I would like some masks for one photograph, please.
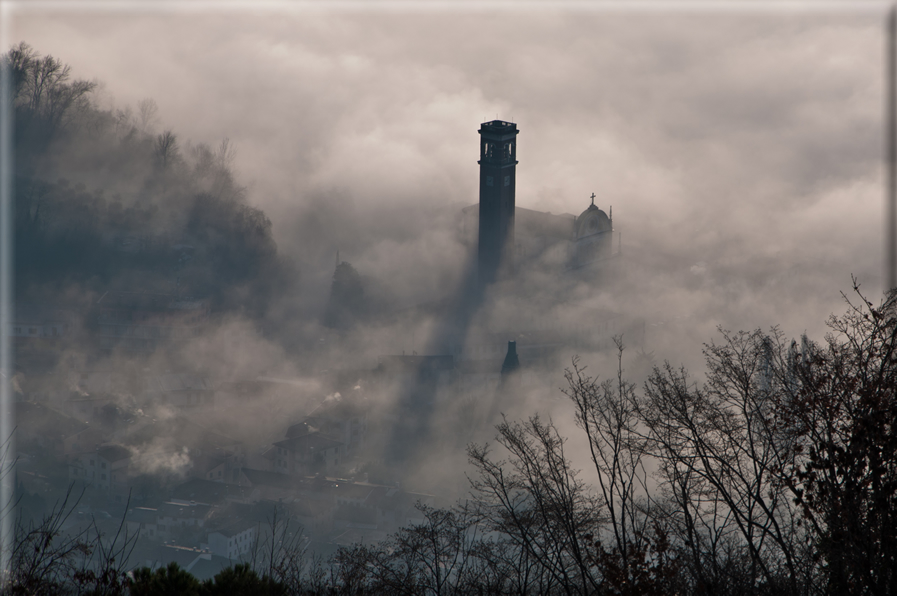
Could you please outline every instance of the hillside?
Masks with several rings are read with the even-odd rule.
[[[97,95],[98,83],[76,79],[69,66],[53,56],[43,56],[23,42],[5,54],[12,72],[15,113],[15,230],[17,302],[21,303],[81,302],[109,291],[152,292],[207,298],[215,312],[238,311],[261,321],[274,303],[293,287],[297,278],[294,267],[279,255],[268,216],[250,203],[245,189],[239,185],[230,169],[236,152],[226,138],[215,147],[182,140],[174,130],[158,130],[157,107],[151,98],[141,101],[136,109],[103,108]]]

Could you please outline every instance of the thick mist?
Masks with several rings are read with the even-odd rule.
[[[33,12],[16,14],[5,49],[21,41],[72,66],[72,77],[97,82],[89,101],[97,124],[72,122],[73,133],[42,151],[23,193],[43,183],[50,205],[85,205],[101,214],[94,239],[119,227],[189,249],[146,256],[149,264],[103,258],[108,245],[96,240],[97,259],[68,267],[56,246],[49,246],[22,271],[18,307],[52,305],[82,314],[76,327],[90,335],[91,317],[106,292],[178,293],[210,302],[210,313],[195,336],[139,355],[119,347],[88,351],[76,339],[64,344],[52,366],[16,371],[23,397],[52,404],[73,392],[99,395],[112,407],[107,437],[132,449],[134,470],[174,487],[208,456],[240,444],[243,467],[260,468],[291,427],[341,402],[367,411],[368,444],[339,474],[455,499],[467,494],[465,445],[492,439],[495,423],[541,413],[574,437],[571,406],[560,392],[574,357],[592,376],[614,377],[619,362],[610,336],[622,333],[624,373],[639,385],[664,360],[701,374],[703,345],[723,330],[780,328],[788,336],[821,339],[829,314],[842,311],[853,274],[869,297],[881,292],[883,29],[878,16],[783,14],[631,15],[550,11],[395,14],[322,11],[248,14],[223,11],[208,14]],[[478,202],[478,126],[497,117],[518,124],[517,207],[577,217],[590,203],[613,213],[617,255],[602,267],[570,271],[558,251],[521,263],[514,277],[479,293],[472,288],[476,250],[464,228],[462,209]],[[145,379],[190,374],[215,386],[215,405],[187,410],[153,400]],[[483,352],[518,336],[550,332],[578,339],[551,345],[549,357],[522,357],[518,383],[506,385],[499,374],[505,353]],[[454,355],[454,372],[406,370],[387,357]],[[177,135],[180,160],[176,173],[160,173],[157,140],[167,130]],[[87,245],[60,232],[71,252]],[[102,391],[87,385],[104,374],[110,378]],[[575,462],[584,456],[573,439],[568,453]],[[349,281],[336,283],[342,262]],[[74,220],[59,215],[61,230]]]

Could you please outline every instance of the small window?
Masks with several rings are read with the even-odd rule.
[[[510,186],[510,176],[505,176],[504,183],[504,185],[505,187]]]
[[[486,185],[490,187],[494,186],[493,185],[493,177],[489,176],[487,176],[486,179]]]

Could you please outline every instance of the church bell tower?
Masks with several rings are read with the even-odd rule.
[[[479,225],[478,246],[478,262],[480,283],[487,284],[496,281],[502,273],[512,269],[514,252],[515,177],[516,163],[516,137],[519,132],[516,124],[499,120],[482,123],[479,131],[480,137]]]

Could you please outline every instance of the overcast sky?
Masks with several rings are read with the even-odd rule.
[[[316,203],[338,210],[323,233],[336,237],[326,250],[368,231],[364,254],[343,255],[383,279],[402,275],[397,264],[438,259],[439,242],[398,242],[400,206],[468,205],[477,202],[478,124],[496,117],[518,123],[517,205],[532,209],[579,214],[593,191],[601,208],[613,207],[615,227],[623,233],[623,247],[670,267],[671,296],[650,306],[649,321],[675,317],[702,303],[697,287],[732,306],[734,293],[774,280],[787,286],[788,300],[762,293],[751,295],[747,327],[786,322],[797,332],[817,329],[828,312],[841,311],[839,293],[856,273],[874,297],[881,289],[883,180],[883,13],[760,12],[613,12],[535,9],[524,11],[281,10],[127,11],[52,10],[17,10],[6,46],[23,41],[72,65],[74,76],[104,82],[103,102],[121,108],[148,97],[157,101],[162,126],[173,129],[185,141],[216,143],[225,136],[235,143],[237,176],[250,188],[249,199],[272,217],[279,246],[286,252],[300,251],[296,222]],[[662,293],[660,281],[648,291]]]

